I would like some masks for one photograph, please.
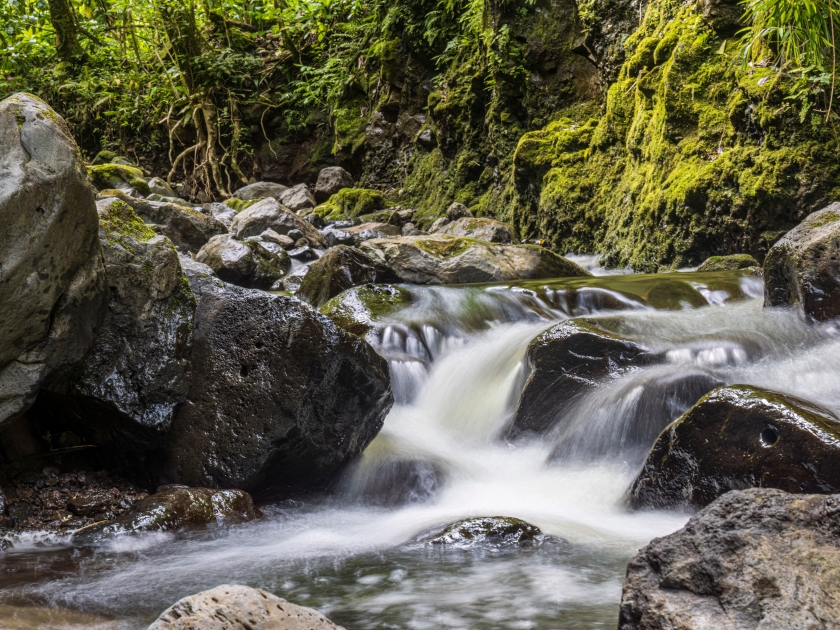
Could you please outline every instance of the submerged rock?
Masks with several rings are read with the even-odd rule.
[[[403,288],[390,285],[378,285],[368,284],[346,290],[324,304],[319,310],[326,315],[340,328],[355,335],[366,338],[373,329],[375,320],[380,317],[410,304],[412,299],[410,292]]]
[[[247,288],[269,289],[278,280],[286,274],[291,265],[290,257],[280,247],[274,252],[257,239],[247,239],[241,242],[229,235],[220,235],[212,238],[198,253],[196,260],[210,267],[222,280]]]
[[[817,321],[825,321],[840,317],[840,203],[833,203],[825,209],[812,213],[799,225],[789,232],[770,249],[765,260],[765,306],[800,305],[807,316]]]
[[[340,167],[329,167],[321,170],[319,173],[314,193],[315,198],[320,202],[324,202],[343,189],[354,187],[354,181],[352,176],[344,169]]]
[[[247,185],[235,191],[232,196],[237,199],[248,201],[257,200],[270,197],[275,199],[279,199],[280,195],[287,191],[288,187],[277,183],[265,181],[262,181]]]
[[[236,239],[244,239],[251,236],[257,236],[270,229],[281,235],[289,235],[290,231],[297,230],[314,246],[324,248],[326,244],[323,237],[317,229],[304,219],[298,216],[272,198],[268,198],[258,202],[238,213],[231,223],[230,232]]]
[[[628,367],[650,363],[653,358],[652,353],[642,345],[616,336],[584,320],[571,319],[559,323],[538,336],[529,344],[526,359],[530,374],[522,392],[507,436],[513,438],[525,434],[540,434],[550,430],[579,399],[606,379],[618,377]]]
[[[550,251],[534,245],[504,245],[488,243],[474,239],[439,235],[403,237],[388,239],[373,239],[361,244],[360,249],[394,270],[404,281],[416,284],[452,284],[577,276],[590,275],[577,265]]]
[[[447,224],[440,228],[436,233],[460,237],[466,237],[488,242],[509,244],[518,242],[514,235],[511,227],[494,219],[480,218],[472,218],[466,217]]]
[[[736,270],[753,268],[760,269],[761,265],[756,259],[747,254],[735,254],[737,255],[717,256],[712,256],[702,263],[697,270],[699,272],[710,272]]]
[[[2,264],[0,287],[0,424],[23,413],[34,401],[42,384],[50,377],[78,365],[90,348],[106,311],[108,294],[98,235],[98,222],[93,190],[88,182],[79,151],[65,122],[41,100],[26,94],[17,94],[0,102],[0,215],[4,224],[0,234],[0,257]]]
[[[99,445],[137,452],[160,445],[177,409],[186,400],[188,359],[192,341],[192,328],[196,301],[182,270],[177,252],[167,237],[158,236],[136,217],[129,205],[118,199],[112,198],[97,202],[100,219],[100,237],[107,275],[110,299],[106,318],[81,369],[65,378],[51,384],[39,399],[33,413],[72,430]],[[103,453],[106,459],[117,454],[109,450]]]
[[[112,522],[98,524],[84,529],[73,536],[73,543],[83,545],[101,542],[114,537],[151,531],[173,531],[188,527],[193,528],[221,522],[246,522],[256,518],[257,512],[250,494],[239,490],[217,490],[205,488],[179,488],[160,492],[137,501],[129,510]]]
[[[367,343],[339,329],[327,318],[296,299],[235,287],[196,276],[191,279],[199,296],[191,361],[193,370],[187,402],[173,422],[166,446],[166,458],[159,470],[158,483],[185,483],[192,486],[233,487],[283,494],[315,486],[360,453],[377,434],[393,402],[387,364]]]
[[[482,545],[508,546],[532,544],[542,533],[539,528],[517,518],[496,516],[492,517],[475,518],[462,520],[449,525],[439,533],[433,534],[424,540],[429,545],[444,545],[459,548],[467,548]]]
[[[714,390],[662,433],[650,453],[642,471],[632,485],[628,502],[634,508],[704,507],[729,490],[753,487],[770,487],[796,493],[840,493],[840,468],[836,464],[840,459],[840,422],[829,412],[813,404],[780,394],[744,385],[734,385]]]
[[[317,308],[343,291],[352,287],[370,283],[377,284],[399,282],[399,277],[390,269],[356,248],[344,246],[337,246],[327,251],[320,259],[309,266],[309,270],[303,280],[296,296]]]
[[[149,630],[343,630],[315,610],[295,605],[262,590],[240,585],[223,585],[182,599],[166,610],[149,626]]]
[[[834,628],[840,616],[840,582],[837,578],[837,568],[840,564],[840,537],[836,523],[840,505],[839,496],[793,495],[771,489],[750,489],[729,492],[693,517],[682,530],[663,538],[655,539],[629,563],[622,595],[619,623],[619,630],[705,630],[715,628],[738,630],[812,628]]]

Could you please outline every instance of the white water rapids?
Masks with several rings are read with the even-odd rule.
[[[703,379],[720,383],[748,383],[797,395],[840,411],[840,338],[835,327],[806,325],[794,311],[762,309],[760,280],[729,273],[727,289],[714,288],[708,274],[679,274],[707,301],[705,307],[655,311],[633,292],[634,276],[578,280],[573,294],[561,280],[538,292],[530,287],[411,288],[414,304],[379,323],[380,349],[391,362],[396,403],[381,432],[329,499],[264,507],[265,516],[253,523],[184,534],[158,534],[123,539],[95,551],[23,542],[0,558],[0,616],[12,628],[143,628],[178,598],[224,583],[242,583],[264,588],[298,604],[315,607],[348,629],[540,629],[615,628],[625,563],[652,538],[680,528],[687,514],[626,511],[622,499],[657,434],[691,404],[691,384]],[[668,357],[664,364],[630,370],[589,393],[547,438],[512,445],[499,438],[510,419],[527,374],[524,359],[529,341],[552,324],[568,316],[582,316]],[[462,518],[505,515],[522,519],[563,540],[522,548],[440,549],[418,543],[418,535]],[[625,310],[602,309],[605,297],[624,305]],[[641,279],[647,288],[669,277]]]

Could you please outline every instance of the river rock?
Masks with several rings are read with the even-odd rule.
[[[760,269],[761,265],[756,259],[747,254],[735,254],[737,255],[717,256],[712,256],[702,263],[697,270],[699,272],[711,272],[736,270],[753,268]]]
[[[271,229],[268,229],[259,235],[263,241],[276,244],[287,250],[293,248],[295,244],[294,240],[288,236],[280,234]]]
[[[355,244],[359,244],[368,240],[386,238],[403,235],[401,228],[395,225],[381,222],[367,222],[358,225],[349,227],[344,229],[346,233],[351,235]]]
[[[796,493],[840,493],[840,422],[830,412],[815,405],[792,397],[743,385],[734,385],[714,390],[662,433],[650,453],[642,471],[632,485],[629,496],[630,506],[637,508],[693,508],[705,506],[729,490],[753,487],[770,487]]]
[[[177,198],[177,195],[166,181],[159,177],[153,177],[147,182],[150,194],[157,194],[163,197],[173,198]]]
[[[131,196],[148,195],[151,191],[141,169],[125,164],[108,163],[86,167],[91,182],[100,190],[111,189],[120,190]]]
[[[225,285],[213,279],[190,278],[199,299],[191,358],[193,371],[187,402],[172,424],[158,483],[184,483],[192,486],[231,487],[283,494],[315,486],[359,454],[375,436],[393,402],[387,364],[366,342],[337,328],[330,320],[297,299]]]
[[[263,590],[240,585],[224,585],[181,599],[161,614],[147,630],[344,630],[313,609],[298,606]]]
[[[178,254],[169,239],[157,235],[135,215],[130,206],[118,199],[112,198],[97,202],[100,219],[100,237],[107,275],[110,299],[105,320],[82,367],[66,378],[50,384],[40,397],[32,413],[51,419],[102,447],[109,447],[104,456],[112,455],[114,450],[138,452],[161,445],[177,409],[186,400],[188,363],[196,301],[181,268]]]
[[[376,319],[410,304],[412,300],[410,292],[402,287],[379,284],[366,284],[361,286],[351,288],[344,291],[321,306],[320,311],[326,315],[340,328],[355,335],[366,338],[370,341],[376,341],[375,337],[369,337],[370,333],[374,332]]]
[[[551,429],[584,395],[602,383],[618,377],[630,367],[651,363],[655,356],[642,345],[619,337],[581,319],[570,319],[557,324],[535,338],[528,346],[526,360],[530,374],[522,392],[507,435],[510,439],[525,434],[541,434]]]
[[[288,187],[277,183],[265,181],[262,181],[247,185],[235,191],[232,196],[235,198],[248,201],[269,198],[279,199],[280,196],[288,190]]]
[[[212,202],[206,206],[207,212],[214,218],[225,226],[229,231],[233,218],[237,216],[237,211],[223,203]]]
[[[250,236],[258,236],[266,230],[271,229],[280,234],[287,235],[293,230],[298,230],[313,246],[325,248],[326,244],[320,232],[304,219],[298,216],[272,198],[262,200],[240,212],[233,220],[229,231],[238,239],[243,239]]]
[[[429,234],[435,234],[440,233],[444,227],[450,223],[449,219],[445,217],[440,217],[434,221],[429,228]]]
[[[298,184],[280,194],[277,200],[284,206],[294,212],[302,210],[314,208],[317,204],[316,199],[306,184]]]
[[[320,170],[315,188],[314,195],[317,201],[322,202],[326,201],[334,194],[345,188],[352,188],[354,185],[353,177],[344,169],[340,167],[330,167]]]
[[[424,541],[431,545],[443,545],[461,548],[467,548],[482,545],[507,546],[519,546],[535,542],[542,533],[539,528],[517,518],[496,516],[466,519],[454,523],[448,526],[439,533],[430,536]]]
[[[93,191],[88,181],[79,151],[64,120],[39,99],[27,94],[17,94],[0,102],[0,215],[4,223],[0,235],[0,423],[17,416],[31,406],[45,380],[78,364],[89,350],[107,309],[108,294],[98,235],[98,221]]]
[[[669,536],[654,540],[629,563],[620,606],[619,630],[706,630],[714,628],[733,630],[836,628],[840,613],[840,582],[837,578],[837,568],[840,564],[840,537],[837,526],[840,498],[836,495],[794,495],[771,489],[730,491],[693,517],[683,529]]]
[[[240,241],[229,235],[220,235],[212,238],[197,254],[196,260],[209,266],[221,280],[241,286],[251,288],[268,289],[289,270],[291,263],[287,254],[281,248],[276,251],[269,250],[257,239],[248,239]]]
[[[164,491],[147,497],[138,501],[124,514],[112,522],[99,524],[82,530],[73,537],[73,543],[84,545],[103,541],[114,537],[151,531],[174,531],[188,527],[193,528],[221,522],[244,522],[252,520],[258,515],[250,494],[239,490],[219,490],[204,488],[179,488]]]
[[[765,306],[801,305],[806,315],[816,321],[827,321],[840,316],[840,236],[840,203],[833,203],[825,209],[812,213],[799,225],[789,232],[770,248],[765,260]]]
[[[397,275],[391,270],[355,247],[339,246],[329,250],[317,261],[310,265],[296,296],[317,308],[346,289],[368,283],[391,283],[400,281]]]
[[[467,206],[458,202],[454,202],[447,208],[446,215],[447,219],[452,222],[457,221],[463,218],[471,218],[474,216]]]
[[[508,245],[494,244],[467,238],[460,238],[439,234],[433,235],[368,240],[360,245],[360,249],[392,269],[406,282],[417,284],[452,284],[518,280],[591,275],[577,265],[550,251],[535,245]]]
[[[518,243],[513,235],[511,227],[493,219],[465,217],[445,225],[436,233],[460,237],[466,237],[494,243]]]

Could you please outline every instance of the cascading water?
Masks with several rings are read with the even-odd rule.
[[[676,530],[688,516],[662,512],[628,512],[622,498],[658,433],[709,389],[719,384],[745,382],[818,400],[827,407],[840,411],[840,337],[835,327],[806,325],[793,311],[761,309],[761,280],[732,273],[586,278],[490,287],[412,288],[412,304],[380,321],[372,337],[391,366],[396,403],[378,437],[339,483],[330,499],[265,507],[265,517],[249,524],[182,534],[160,534],[121,539],[95,550],[22,542],[0,559],[0,616],[19,615],[19,628],[52,627],[144,628],[162,609],[181,597],[223,583],[239,582],[266,588],[294,602],[318,608],[349,630],[382,628],[561,629],[614,627],[626,561],[651,538]],[[528,374],[524,359],[529,342],[555,322],[577,316],[644,345],[663,359],[655,364],[621,371],[583,397],[544,438],[510,444],[502,438]],[[425,546],[420,535],[460,519],[481,516],[514,516],[539,526],[548,537],[526,547],[485,546],[466,549]],[[63,614],[68,622],[51,625],[47,617]],[[59,613],[31,608],[32,604],[75,612]]]

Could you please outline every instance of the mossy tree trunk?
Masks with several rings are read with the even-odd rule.
[[[63,61],[72,62],[80,59],[85,55],[78,38],[78,29],[74,12],[69,0],[49,0],[48,4],[50,15],[50,19],[56,34],[56,47],[58,55]]]

